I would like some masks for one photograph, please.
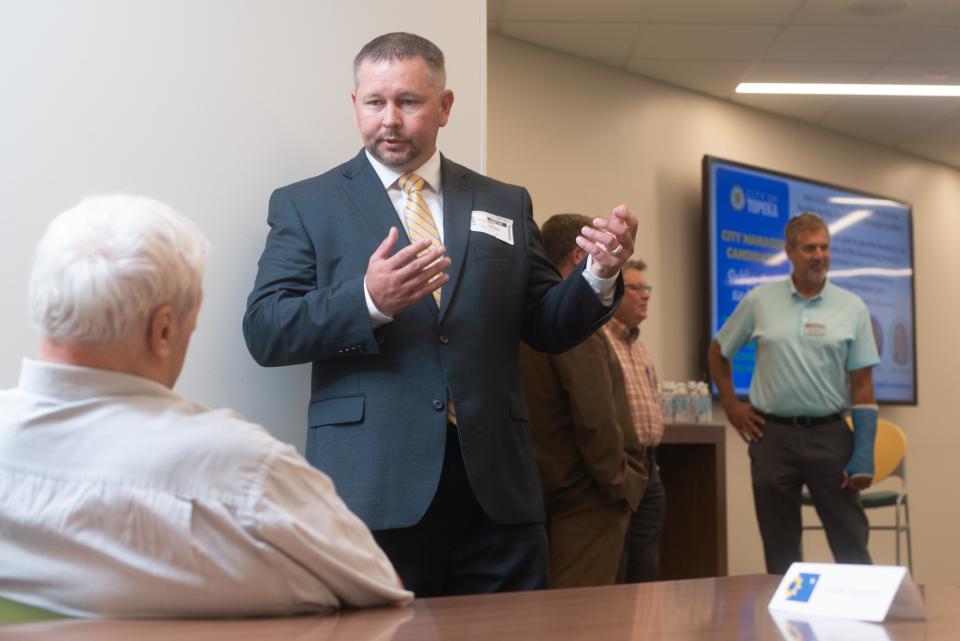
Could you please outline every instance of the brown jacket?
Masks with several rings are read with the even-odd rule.
[[[547,517],[573,513],[583,509],[617,501],[625,501],[634,511],[642,496],[648,476],[643,467],[643,449],[633,428],[621,368],[614,352],[602,332],[597,332],[578,346],[560,355],[541,354],[521,344],[520,360],[534,452],[542,484]]]

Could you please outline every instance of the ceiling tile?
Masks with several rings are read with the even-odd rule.
[[[960,26],[960,3],[955,0],[935,0],[940,7],[940,14],[938,18],[937,24],[941,26]]]
[[[750,67],[749,62],[678,61],[636,60],[628,65],[628,71],[700,92],[727,97],[732,94],[737,84]]]
[[[896,61],[903,62],[960,62],[960,28],[952,27],[950,28],[930,28],[926,29],[902,49],[896,57]]]
[[[958,98],[943,98],[937,99],[901,97],[866,97],[852,96],[843,98],[842,103],[827,116],[821,123],[824,127],[841,131],[882,144],[899,145],[914,136],[929,122],[935,119],[960,102]]]
[[[643,28],[633,56],[633,62],[644,59],[669,60],[748,61],[762,54],[776,37],[778,28],[771,26],[715,25],[649,25]]]
[[[791,26],[784,31],[765,55],[767,60],[806,61],[845,61],[850,62],[889,61],[908,42],[916,35],[916,30],[908,28],[806,26]]]
[[[731,93],[737,81],[960,83],[960,0],[589,0],[487,0],[491,29],[509,36],[583,58],[591,59],[680,87],[728,99],[742,105],[822,125],[830,129],[960,166],[960,134],[939,135],[941,120],[955,123],[949,131],[960,129],[960,108],[947,119],[943,99],[902,99],[893,103],[878,99],[819,96],[750,96]],[[854,6],[893,4],[903,1],[907,7],[887,15],[870,16],[850,10]]]
[[[535,20],[584,21],[639,21],[643,19],[642,3],[635,0],[591,0],[587,3],[580,0],[503,0],[503,19],[508,20]]]
[[[882,67],[881,63],[813,62],[772,62],[762,61],[755,64],[743,78],[744,82],[844,82],[849,83],[866,82],[870,75]]]
[[[639,31],[639,26],[631,23],[575,23],[553,22],[504,22],[502,32],[506,35],[573,55],[606,62],[617,61],[617,66],[623,66]]]
[[[867,81],[873,83],[912,84],[960,84],[960,64],[936,63],[889,63],[878,68],[876,72],[869,77]]]
[[[795,24],[866,26],[916,26],[921,27],[941,24],[940,19],[943,12],[943,0],[807,0],[791,21]],[[903,8],[897,11],[878,14],[869,9],[901,4]]]
[[[784,115],[817,124],[841,103],[842,98],[834,96],[795,96],[773,95],[734,94],[731,100],[736,103],[748,106],[775,114]]]
[[[784,24],[802,3],[802,0],[725,0],[721,1],[711,0],[645,0],[644,5],[647,19],[652,22],[710,23],[725,24]]]

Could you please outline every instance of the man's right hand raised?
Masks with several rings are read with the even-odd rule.
[[[389,233],[370,257],[364,282],[371,299],[378,311],[387,316],[393,316],[420,300],[430,295],[450,280],[443,271],[451,265],[450,259],[444,256],[445,248],[432,249],[429,240],[420,240],[390,255],[398,239],[398,229],[392,226]],[[425,249],[429,251],[418,257]]]

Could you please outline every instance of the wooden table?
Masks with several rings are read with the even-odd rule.
[[[725,426],[710,424],[666,424],[661,445],[657,448],[657,457],[666,494],[667,508],[661,547],[661,578],[666,580],[723,576],[727,574],[727,532],[725,452]]]
[[[72,641],[170,640],[177,641],[471,641],[667,641],[795,641],[784,636],[766,607],[781,577],[763,575],[520,593],[422,599],[405,608],[366,610],[322,617],[209,621],[54,621],[0,626],[0,641],[31,641],[41,639]],[[892,641],[952,641],[960,637],[960,587],[937,587],[925,589],[929,620],[925,622],[889,622],[881,627]],[[808,627],[798,621],[794,628],[802,633]],[[799,635],[796,640],[814,641]]]

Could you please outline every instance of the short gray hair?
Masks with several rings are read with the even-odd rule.
[[[443,52],[432,42],[418,35],[404,32],[392,32],[377,37],[366,44],[355,57],[353,63],[353,72],[355,88],[358,84],[359,71],[363,62],[367,60],[377,62],[395,60],[405,60],[417,57],[421,57],[425,62],[430,73],[432,85],[441,90],[445,88],[445,64]]]
[[[194,223],[165,204],[144,197],[129,195],[107,195],[87,198],[58,216],[51,222],[37,247],[30,283],[30,304],[32,320],[47,338],[67,343],[117,343],[146,328],[152,313],[163,304],[170,304],[183,319],[199,301],[209,244],[200,229]]]
[[[785,228],[785,240],[787,245],[791,247],[795,247],[801,233],[809,231],[817,231],[821,230],[826,231],[829,238],[829,228],[820,215],[809,211],[805,211],[799,213],[794,217],[789,220]]]

